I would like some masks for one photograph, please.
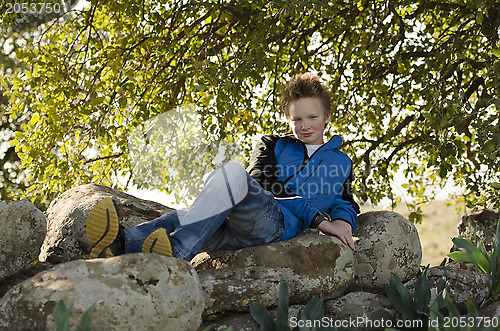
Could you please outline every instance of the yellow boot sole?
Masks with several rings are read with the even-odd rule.
[[[146,239],[144,243],[142,248],[142,252],[147,253],[155,253],[167,256],[172,256],[171,244],[165,229],[159,228],[150,234]]]
[[[86,230],[87,236],[93,247],[90,254],[90,258],[98,258],[101,253],[105,250],[105,256],[108,257],[113,256],[109,247],[117,237],[119,229],[119,223],[117,211],[112,199],[113,198],[104,198],[97,203],[88,215],[86,225]]]

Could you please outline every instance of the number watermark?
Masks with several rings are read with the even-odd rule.
[[[496,317],[472,317],[465,316],[461,317],[444,317],[442,321],[434,320],[429,320],[429,327],[436,327],[441,326],[445,328],[457,328],[459,327],[464,328],[469,327],[467,328],[480,327],[490,327],[497,328],[499,325],[499,317],[495,316]]]
[[[63,14],[69,11],[72,7],[70,2],[62,0],[58,2],[10,2],[6,4],[6,14],[12,14],[33,15],[56,14]]]

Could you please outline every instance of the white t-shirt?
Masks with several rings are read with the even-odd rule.
[[[308,157],[311,157],[312,154],[324,144],[320,144],[318,145],[305,145],[307,149]]]

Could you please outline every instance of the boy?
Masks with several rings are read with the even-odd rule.
[[[324,144],[323,133],[331,118],[330,93],[316,75],[306,73],[293,77],[282,94],[281,106],[293,133],[283,136],[267,135],[262,137],[253,152],[247,171],[236,162],[228,162],[215,169],[206,180],[204,188],[191,207],[170,212],[156,219],[136,226],[124,227],[119,224],[116,208],[111,198],[104,198],[93,208],[88,217],[86,226],[89,239],[94,246],[89,257],[113,256],[125,253],[150,252],[191,260],[200,250],[211,251],[227,249],[238,249],[292,238],[309,228],[317,228],[327,234],[335,235],[354,250],[352,234],[357,222],[358,205],[354,202],[351,190],[352,170],[351,160],[338,150],[343,140],[338,136],[334,136]]]

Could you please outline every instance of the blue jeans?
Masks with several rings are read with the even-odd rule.
[[[260,185],[252,178],[238,162],[228,162],[215,169],[206,180],[202,191],[195,200],[191,207],[169,212],[156,219],[134,226],[125,227],[125,253],[132,253],[141,252],[143,244],[148,235],[159,228],[164,228],[169,235],[173,256],[190,261],[200,251],[232,250],[264,244],[277,240],[284,232],[283,216],[276,201],[271,193],[262,189]]]

